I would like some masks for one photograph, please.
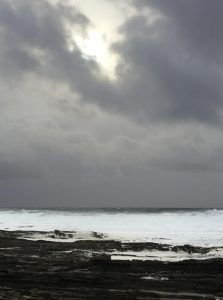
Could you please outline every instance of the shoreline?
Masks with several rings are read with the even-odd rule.
[[[62,299],[181,299],[223,299],[223,258],[211,258],[203,260],[193,259],[180,261],[136,260],[112,259],[112,252],[117,251],[122,252],[128,250],[139,252],[146,249],[164,251],[168,251],[168,244],[150,243],[124,243],[114,240],[107,240],[95,232],[95,238],[70,242],[35,240],[22,239],[17,236],[22,233],[27,234],[31,232],[13,231],[2,231],[0,233],[0,299]],[[173,249],[177,252],[206,253],[211,249],[185,245]],[[54,231],[54,234],[66,237],[67,232]]]

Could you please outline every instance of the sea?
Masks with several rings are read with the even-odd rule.
[[[75,239],[92,239],[90,232],[96,232],[101,235],[106,239],[113,239],[125,242],[149,242],[166,244],[174,246],[177,245],[189,245],[203,247],[213,247],[213,250],[206,254],[173,253],[170,251],[167,253],[152,252],[133,253],[125,253],[125,259],[135,258],[142,259],[150,258],[165,260],[200,259],[216,257],[223,257],[223,209],[159,209],[137,208],[114,208],[106,209],[102,208],[92,209],[88,208],[72,209],[13,209],[0,209],[0,229],[12,231],[16,230],[23,231],[35,231],[44,232],[57,230],[80,233],[73,238]],[[47,239],[47,235],[34,235],[31,238],[42,239]],[[123,259],[123,253],[114,253],[115,259]]]

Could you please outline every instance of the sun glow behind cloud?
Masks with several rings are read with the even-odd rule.
[[[97,30],[92,30],[87,33],[87,36],[76,35],[74,38],[77,45],[82,53],[84,58],[87,59],[92,59],[96,61],[101,67],[104,72],[105,72],[107,76],[112,77],[114,77],[114,71],[116,62],[116,58],[114,54],[110,51],[109,46],[109,44],[104,35],[104,34]]]

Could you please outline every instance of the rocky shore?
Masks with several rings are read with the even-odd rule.
[[[148,243],[123,243],[114,240],[104,239],[102,235],[97,233],[92,233],[92,239],[71,241],[61,241],[72,237],[70,232],[56,231],[49,233],[45,233],[53,239],[60,239],[60,241],[38,240],[25,239],[29,236],[32,236],[33,232],[7,231],[0,231],[0,299],[8,299],[12,300],[23,299],[53,299],[57,300],[70,299],[195,299],[223,299],[223,258],[217,258],[198,260],[193,259],[173,262],[150,260],[143,261],[135,260],[133,255],[132,260],[116,260],[112,255],[115,251],[119,253],[129,251],[136,252],[146,250],[168,251],[194,253],[207,253],[213,249],[183,245],[174,247],[168,244]]]

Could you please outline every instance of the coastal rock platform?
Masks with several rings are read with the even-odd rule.
[[[57,300],[72,299],[182,299],[223,299],[223,258],[216,258],[197,260],[193,259],[179,261],[135,260],[133,255],[131,260],[115,259],[112,255],[115,251],[121,253],[127,251],[139,251],[151,249],[162,251],[183,251],[191,253],[207,253],[211,249],[184,245],[173,248],[169,244],[147,243],[123,243],[119,241],[104,239],[102,235],[94,233],[95,239],[71,241],[73,242],[37,240],[24,239],[20,231],[0,231],[0,299],[21,300],[34,300],[53,299]],[[54,231],[51,235],[63,239],[71,237],[67,232]]]

